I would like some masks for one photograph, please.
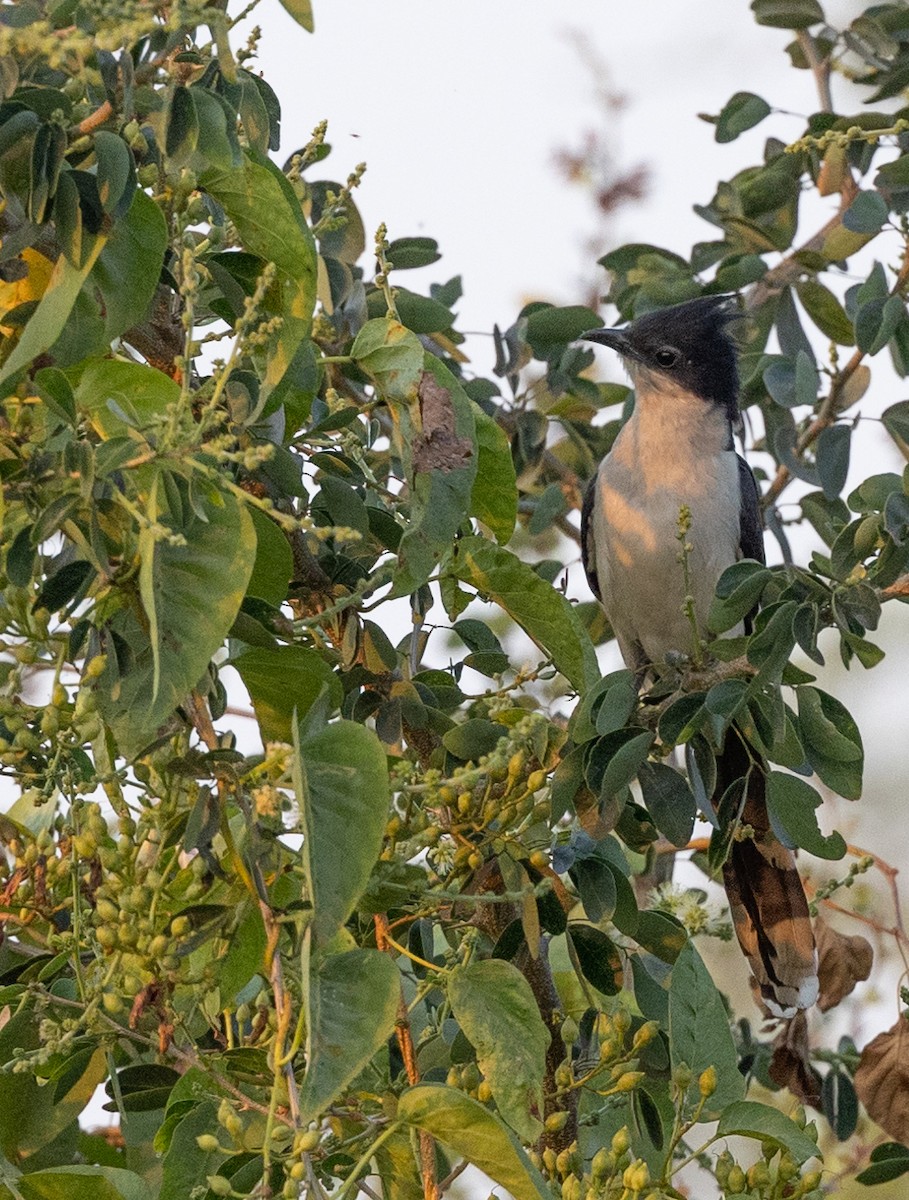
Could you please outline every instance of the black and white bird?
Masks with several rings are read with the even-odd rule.
[[[679,557],[679,519],[682,506],[690,512],[688,582],[697,628],[704,630],[717,581],[725,569],[743,557],[765,562],[757,483],[747,463],[734,449],[733,430],[739,418],[737,353],[728,325],[737,315],[727,298],[710,296],[645,314],[623,328],[594,329],[583,336],[619,353],[635,387],[634,409],[588,487],[582,511],[582,554],[588,581],[609,619],[624,660],[641,684],[652,667],[694,651],[694,633],[686,605],[686,580]],[[774,1015],[788,1017],[814,1003],[818,989],[816,949],[806,899],[792,851],[779,842],[769,826],[763,767],[733,725],[718,755],[715,804],[735,779],[748,778],[740,820],[754,829],[754,837],[733,841],[722,872],[735,929],[766,1006]]]

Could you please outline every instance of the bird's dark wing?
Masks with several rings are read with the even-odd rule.
[[[766,562],[763,536],[763,532],[757,483],[749,465],[741,455],[737,455],[739,473],[740,495],[740,544],[742,557],[756,560],[762,563]]]
[[[592,518],[596,488],[597,474],[595,473],[588,485],[584,496],[581,513],[581,551],[583,567],[591,590],[596,598],[602,601],[596,567],[596,557],[593,539]]]

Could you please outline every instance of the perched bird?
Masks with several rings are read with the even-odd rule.
[[[733,428],[739,418],[737,354],[728,323],[737,315],[726,298],[711,295],[643,315],[624,328],[592,329],[584,338],[610,347],[621,356],[635,386],[635,407],[590,484],[583,504],[581,528],[583,561],[590,587],[604,608],[627,666],[634,671],[640,687],[652,666],[694,652],[694,633],[685,601],[690,594],[697,628],[704,631],[717,580],[726,568],[743,557],[765,561],[757,485],[748,464],[734,450]],[[806,899],[792,852],[774,837],[767,812],[764,766],[733,724],[718,755],[714,806],[733,782],[743,779],[740,821],[753,827],[754,837],[733,841],[722,873],[736,933],[769,1011],[787,1018],[815,1003],[818,987],[816,950]],[[683,507],[690,513],[687,591],[684,569],[679,560],[679,518]]]

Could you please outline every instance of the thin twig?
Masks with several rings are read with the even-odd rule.
[[[817,45],[813,37],[803,29],[797,32],[797,41],[813,74],[817,88],[821,109],[825,112],[833,112],[833,106],[830,85],[830,64],[829,57],[820,58],[817,52]]]
[[[395,1034],[405,1067],[408,1082],[412,1087],[420,1081],[406,1000],[402,988],[399,993],[398,1008],[395,1024]],[[435,1151],[431,1135],[421,1130],[419,1134],[420,1162],[424,1200],[439,1200],[440,1193],[435,1174]],[[389,936],[387,915],[376,913],[374,920],[377,948],[385,953],[395,953],[399,948]]]
[[[79,134],[83,135],[91,132],[103,125],[113,116],[114,112],[113,106],[109,100],[105,100],[96,110],[83,119],[77,127]]]

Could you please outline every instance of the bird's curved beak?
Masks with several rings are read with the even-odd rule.
[[[604,327],[590,330],[582,335],[583,340],[593,341],[614,350],[624,359],[638,362],[639,356],[630,344],[625,329]]]

